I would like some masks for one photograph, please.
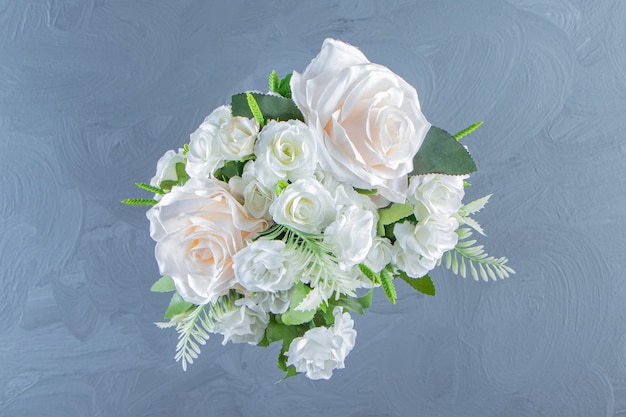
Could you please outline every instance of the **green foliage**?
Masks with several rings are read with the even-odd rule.
[[[434,284],[428,274],[420,278],[412,278],[408,276],[405,272],[401,271],[397,276],[418,292],[431,296],[435,296],[436,292]]]
[[[439,174],[454,175],[462,175],[469,174],[477,170],[476,164],[467,150],[455,138],[445,131],[439,128],[432,126],[425,138],[423,143],[413,160],[414,169],[411,175]]]
[[[311,321],[316,313],[317,309],[302,311],[296,309],[311,290],[309,286],[299,281],[294,290],[290,303],[289,309],[279,317],[284,324],[291,325],[299,325]]]
[[[380,284],[380,279],[377,274],[373,271],[367,266],[362,263],[358,265],[358,266],[363,275],[368,278],[371,282],[375,284],[375,285]]]
[[[484,197],[478,199],[466,204],[460,208],[458,214],[463,217],[473,214],[480,211],[486,204],[492,195],[491,194]]]
[[[288,98],[256,93],[250,93],[256,101],[262,114],[266,119],[275,120],[280,120],[284,121],[294,119],[304,121],[304,117],[293,101]],[[254,117],[248,104],[247,93],[241,93],[232,96],[231,107],[233,116],[241,116],[250,118]]]
[[[172,297],[170,301],[169,305],[165,313],[164,318],[167,319],[171,318],[175,316],[183,313],[189,309],[194,305],[186,301],[176,292],[175,292]]]
[[[469,228],[462,227],[457,230],[459,241],[453,250],[446,252],[445,257],[445,264],[446,268],[451,269],[453,273],[460,275],[465,279],[468,268],[470,273],[475,280],[479,280],[479,274],[483,281],[502,279],[516,272],[507,265],[508,259],[505,257],[495,258],[485,253],[482,245],[475,245],[476,240],[469,240],[472,233]]]
[[[258,123],[261,128],[264,126],[264,121],[263,114],[257,102],[252,94],[248,92],[246,94],[248,105],[252,114]]]
[[[230,160],[225,162],[224,166],[216,170],[214,174],[214,177],[219,180],[227,183],[233,177],[242,175],[244,167],[249,158],[245,158],[238,161],[234,161]]]
[[[185,184],[188,180],[190,178],[185,169],[185,164],[182,162],[178,162],[175,166],[175,170],[177,175],[178,181],[177,185],[181,186]]]
[[[398,203],[392,203],[389,207],[380,209],[378,210],[379,218],[377,226],[377,232],[378,236],[385,236],[385,226],[393,224],[413,214],[413,207],[408,201],[402,204]]]
[[[157,204],[158,202],[157,200],[153,199],[143,198],[139,198],[141,199],[126,199],[121,201],[121,203],[128,205],[137,206],[145,206],[147,205],[152,206]]]
[[[360,194],[365,195],[372,195],[377,193],[377,189],[365,189],[355,188],[355,191]]]
[[[289,184],[290,183],[284,180],[279,180],[275,188],[275,192],[277,196],[281,195],[284,190]]]
[[[287,73],[285,77],[280,80],[279,84],[278,93],[282,96],[286,98],[290,99],[292,98],[292,94],[290,85],[290,81],[292,77],[292,73]]]
[[[454,137],[457,141],[466,136],[470,134],[479,128],[483,123],[483,121],[479,122],[471,125],[455,134]]]
[[[162,195],[165,194],[165,191],[158,187],[156,187],[146,183],[135,183],[136,186],[142,189],[153,193]]]
[[[158,292],[162,293],[174,291],[176,290],[173,279],[169,276],[163,276],[158,280],[154,283],[150,289],[150,291],[154,292]]]
[[[269,91],[277,93],[279,93],[279,85],[280,81],[275,70],[271,70],[273,71],[270,74],[268,83],[269,89]]]
[[[349,296],[341,297],[336,300],[333,299],[329,300],[329,306],[327,311],[330,311],[332,317],[332,310],[337,306],[343,307],[355,313],[363,315],[366,309],[370,307],[372,302],[373,296],[373,290],[369,290],[364,296],[360,297],[347,297]]]
[[[397,299],[397,295],[393,281],[393,277],[388,268],[381,270],[380,275],[381,285],[387,297],[393,305],[395,304]]]

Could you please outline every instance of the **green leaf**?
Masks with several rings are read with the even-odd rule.
[[[189,176],[186,172],[185,168],[185,164],[181,162],[177,162],[179,163],[176,163],[175,168],[178,180],[177,185],[181,186],[185,184],[190,177]]]
[[[423,175],[435,173],[449,175],[462,175],[469,174],[477,170],[476,164],[467,150],[452,136],[447,132],[439,128],[432,126],[425,138],[423,143],[413,160],[414,171],[410,175]]]
[[[385,236],[385,231],[384,226],[395,223],[400,220],[413,214],[413,207],[408,201],[402,204],[398,203],[392,203],[389,207],[378,210],[379,218],[377,226],[377,234],[380,236]]]
[[[277,196],[280,196],[286,187],[290,185],[289,184],[287,181],[283,180],[278,180],[278,182],[275,188],[275,192]]]
[[[400,278],[417,291],[430,296],[435,296],[436,290],[431,278],[427,275],[420,278],[412,278],[408,276],[405,272],[401,272],[398,276]]]
[[[169,305],[165,313],[164,318],[167,319],[171,318],[186,311],[192,307],[193,307],[193,304],[186,301],[176,292],[175,292],[172,297],[170,301]]]
[[[157,204],[158,202],[159,201],[152,199],[142,198],[140,199],[126,199],[121,201],[121,203],[128,205],[137,206],[143,206],[148,205],[152,206]]]
[[[364,296],[360,297],[342,297],[337,300],[329,300],[329,309],[332,316],[332,311],[336,305],[337,306],[344,307],[353,312],[363,315],[366,309],[370,307],[372,302],[373,294],[373,290],[369,290]]]
[[[311,321],[315,315],[317,309],[302,311],[295,309],[312,289],[300,281],[296,286],[290,302],[290,306],[288,310],[280,316],[280,318],[284,324],[291,325],[299,325]]]
[[[262,128],[264,124],[264,120],[262,112],[259,106],[254,97],[251,93],[246,93],[247,102],[251,112],[261,128]]]
[[[387,297],[393,305],[395,304],[397,299],[397,294],[393,282],[393,278],[387,268],[381,270],[380,275],[381,281],[381,285]]]
[[[269,91],[277,93],[279,93],[279,79],[275,70],[273,70],[270,74],[268,83],[269,87]]]
[[[292,73],[287,73],[285,77],[281,79],[279,84],[278,93],[282,96],[290,99],[292,98],[292,94],[290,86],[290,81],[292,77]]]
[[[380,284],[380,280],[376,273],[369,268],[369,267],[362,263],[358,265],[358,266],[363,275],[369,279],[372,283],[376,284]]]
[[[360,194],[365,195],[372,195],[377,193],[377,189],[365,189],[355,188],[355,191]]]
[[[486,196],[481,198],[480,198],[462,206],[459,212],[459,216],[467,216],[475,213],[481,210],[486,204],[492,195],[490,194]]]
[[[172,180],[164,180],[159,184],[160,188],[166,191],[170,191],[172,187],[178,185],[178,181]]]
[[[294,119],[304,121],[304,117],[293,101],[288,98],[256,93],[250,93],[256,101],[264,117],[273,120],[280,120],[284,121]],[[246,93],[241,93],[232,96],[231,108],[233,116],[241,116],[250,118],[254,117],[249,107]]]
[[[150,291],[154,292],[158,292],[162,293],[174,291],[176,290],[173,279],[169,276],[163,276],[158,280],[154,283],[150,289]]]
[[[136,186],[142,189],[153,193],[162,195],[165,194],[165,191],[158,187],[156,187],[146,183],[135,183]]]
[[[233,177],[242,175],[244,166],[248,159],[243,160],[239,161],[227,161],[224,166],[215,171],[214,175],[216,179],[227,183]]]
[[[471,125],[455,134],[454,137],[457,141],[466,136],[470,134],[479,128],[483,123],[483,121],[479,122]]]

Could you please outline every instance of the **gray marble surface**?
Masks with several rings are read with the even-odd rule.
[[[626,290],[624,253],[626,229],[626,2],[619,0],[525,0],[315,1],[218,1],[0,0],[0,416],[302,416],[581,417],[626,416]],[[169,297],[147,291],[158,274],[144,209],[121,206],[120,199],[140,195],[132,183],[151,179],[157,159],[168,149],[179,147],[212,109],[228,101],[231,94],[248,89],[265,89],[267,73],[303,70],[329,36],[357,45],[373,61],[386,65],[418,89],[424,112],[432,123],[454,131],[480,119],[486,125],[466,140],[481,170],[472,177],[467,199],[493,193],[492,201],[477,217],[487,232],[486,249],[495,255],[507,255],[518,274],[496,284],[465,280],[441,268],[432,274],[439,294],[428,299],[399,284],[399,305],[391,306],[380,291],[366,317],[356,317],[357,346],[330,381],[310,381],[300,376],[275,385],[282,375],[274,366],[278,347],[221,346],[219,337],[211,338],[199,360],[185,374],[173,360],[175,334],[155,328]]]

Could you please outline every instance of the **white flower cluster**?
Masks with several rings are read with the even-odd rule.
[[[167,152],[157,163],[157,172],[150,185],[156,187],[175,182],[147,213],[161,275],[169,276],[183,301],[200,306],[229,300],[220,315],[211,318],[215,324],[211,331],[224,335],[224,343],[272,343],[285,326],[293,326],[292,337],[283,339],[284,365],[312,379],[329,379],[334,369],[344,368],[344,360],[355,344],[356,332],[345,305],[381,282],[366,274],[402,273],[418,279],[434,268],[445,252],[456,247],[465,176],[413,175],[413,160],[431,126],[422,113],[415,89],[387,68],[370,62],[358,49],[338,41],[326,40],[320,53],[301,74],[294,72],[290,83],[292,99],[305,120],[266,120],[233,115],[232,106],[221,106],[208,115],[183,149]],[[392,205],[409,203],[413,212],[381,231],[380,210]],[[188,178],[181,178],[181,163]]]

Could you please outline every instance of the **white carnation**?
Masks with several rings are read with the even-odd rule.
[[[288,366],[294,365],[298,372],[305,372],[307,377],[311,379],[329,379],[334,369],[341,369],[345,367],[344,360],[355,345],[356,332],[353,328],[353,321],[348,313],[342,313],[340,308],[336,307],[333,312],[335,319],[334,325],[329,328],[323,327],[317,327],[307,331],[302,337],[295,338],[291,343],[289,349],[286,353]]]
[[[293,288],[287,291],[267,292],[257,292],[252,298],[257,305],[261,306],[266,311],[276,314],[281,314],[287,311],[290,304],[293,292]]]
[[[241,343],[258,344],[263,338],[265,330],[269,322],[269,315],[263,308],[254,303],[251,299],[246,298],[242,298],[235,301],[235,308],[227,313],[223,315],[218,326],[218,332],[224,336],[223,345],[230,341],[234,343]]]
[[[364,263],[373,271],[377,273],[394,260],[397,252],[397,247],[394,247],[388,239],[383,237],[376,237],[373,242],[365,260]]]
[[[332,223],[328,226],[324,232],[324,241],[331,247],[339,262],[340,269],[346,270],[357,264],[361,263],[366,257],[372,245],[375,236],[376,218],[373,212],[352,205],[342,211],[344,212]]]
[[[307,127],[307,125],[297,120],[290,120],[282,122],[271,121],[261,131],[254,147],[254,152],[257,157],[256,167],[259,180],[269,187],[274,187],[279,180],[292,181],[302,178],[311,177],[317,162],[315,133]]]
[[[236,253],[233,257],[233,266],[236,278],[240,285],[250,292],[256,292],[260,291],[269,292],[285,291],[291,288],[295,283],[296,278],[292,272],[290,266],[290,254],[286,249],[285,243],[279,240],[258,240]]]
[[[184,149],[179,149],[178,152],[169,149],[158,161],[155,176],[150,181],[150,185],[157,187],[159,187],[163,181],[177,181],[178,177],[176,171],[176,163],[185,163],[185,158],[182,153]],[[160,200],[161,196],[160,194],[155,195],[155,199]]]
[[[186,155],[187,159],[187,172],[191,178],[196,178],[205,179],[210,178],[215,170],[223,165],[223,157],[220,151],[218,138],[220,131],[224,125],[230,121],[232,117],[229,106],[220,106],[205,118],[202,124],[190,136],[189,150]]]
[[[300,231],[310,233],[319,233],[334,220],[336,213],[332,197],[328,191],[319,183],[312,179],[308,178],[298,180],[286,187],[280,195],[274,200],[270,206],[269,211],[275,222],[281,224],[292,227]]]

